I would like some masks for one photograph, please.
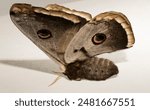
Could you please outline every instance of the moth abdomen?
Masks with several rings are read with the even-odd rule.
[[[69,79],[74,80],[84,79],[93,80],[104,80],[112,76],[113,75],[118,74],[118,71],[119,73],[117,66],[111,61],[106,59],[94,57],[83,61],[77,61],[68,65],[67,64],[66,70],[64,74],[68,76]]]

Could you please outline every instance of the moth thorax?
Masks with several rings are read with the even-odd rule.
[[[92,58],[90,58],[83,61],[77,61],[68,65],[67,64],[66,70],[64,74],[68,76],[69,79],[74,80],[88,79],[89,80],[104,80],[118,73],[118,69],[116,65],[111,61],[106,59],[94,57]]]

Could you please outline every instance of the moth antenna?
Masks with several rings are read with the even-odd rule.
[[[61,75],[57,76],[53,82],[47,87],[49,87],[56,83],[61,77]]]

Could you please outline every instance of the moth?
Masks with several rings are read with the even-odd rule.
[[[21,32],[26,36],[37,46],[51,58],[61,65],[62,65],[63,69],[63,74],[67,76],[71,80],[79,80],[83,79],[92,80],[105,80],[113,75],[118,74],[118,67],[111,61],[107,59],[96,57],[100,54],[113,52],[119,50],[126,49],[132,47],[135,41],[133,33],[130,22],[125,15],[119,12],[115,12],[113,11],[101,13],[94,17],[94,18],[88,13],[81,11],[72,10],[63,6],[55,4],[50,4],[44,8],[40,7],[33,6],[29,4],[21,3],[17,3],[12,5],[10,9],[10,15],[11,19]]]

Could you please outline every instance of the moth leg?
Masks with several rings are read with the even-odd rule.
[[[49,87],[56,83],[61,77],[61,75],[57,76],[53,82],[47,87]]]
[[[60,64],[60,68],[59,66],[60,70],[60,71],[55,72],[57,71],[52,71],[55,73],[59,74],[55,79],[48,87],[52,86],[54,84],[62,77],[61,74],[65,72],[66,68],[64,65]]]

